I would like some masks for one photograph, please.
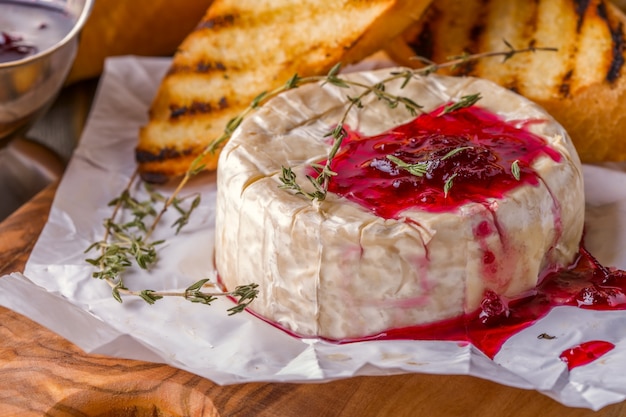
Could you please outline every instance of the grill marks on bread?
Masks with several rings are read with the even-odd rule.
[[[260,93],[279,87],[295,74],[302,76],[326,74],[338,61],[345,65],[358,61],[377,51],[420,17],[431,0],[345,0],[337,2],[278,0],[216,0],[192,33],[181,44],[151,106],[149,123],[141,129],[136,155],[142,177],[150,182],[161,182],[184,173],[197,155],[213,140],[220,136],[228,122],[243,111]],[[218,153],[205,158],[206,169],[216,168]]]
[[[602,7],[599,9],[599,13],[606,19],[611,29],[611,33],[613,44],[613,58],[606,77],[607,81],[611,82],[615,82],[619,77],[624,64],[624,60],[625,46],[626,42],[624,36],[624,22],[611,18],[607,13],[605,4],[601,4]]]
[[[590,83],[604,80],[612,83],[618,78],[624,64],[624,35],[622,22],[609,19],[604,1],[544,0],[527,1],[515,0],[468,0],[461,4],[452,0],[442,0],[433,4],[420,24],[405,34],[406,41],[415,55],[424,56],[436,62],[442,62],[452,55],[505,49],[502,39],[519,48],[531,46],[559,48],[556,53],[538,53],[531,55],[517,56],[506,65],[496,66],[489,60],[459,67],[454,73],[458,75],[485,75],[501,84],[522,94],[541,89],[544,96],[567,96]],[[524,69],[530,70],[531,76],[524,75]],[[534,69],[543,77],[535,77]]]
[[[409,66],[418,66],[417,61],[408,58],[413,55],[425,56],[435,62],[446,62],[450,57],[463,54],[506,50],[504,39],[517,49],[531,46],[557,48],[557,52],[541,52],[517,55],[503,63],[501,57],[485,59],[447,71],[456,75],[469,75],[486,78],[519,93],[544,106],[570,133],[584,162],[595,162],[626,159],[626,143],[617,132],[626,130],[626,117],[615,109],[626,104],[626,76],[624,72],[624,26],[626,16],[610,2],[603,0],[469,0],[461,2],[453,0],[438,0],[432,4],[420,21],[407,30],[387,49],[394,60]]]

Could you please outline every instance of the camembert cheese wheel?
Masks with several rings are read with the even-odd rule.
[[[384,85],[387,93],[408,98],[422,107],[416,116],[401,105],[395,107],[371,94],[349,112],[344,124],[346,132],[340,149],[331,161],[332,175],[325,199],[315,201],[282,186],[283,168],[291,168],[303,189],[312,190],[306,175],[317,175],[311,165],[326,163],[334,139],[328,135],[340,121],[350,100],[364,91],[359,87],[341,88],[328,83],[304,85],[275,97],[242,123],[221,153],[218,170],[215,265],[224,288],[259,283],[259,297],[249,307],[255,314],[299,336],[341,340],[371,337],[388,330],[430,324],[476,312],[487,295],[505,301],[529,295],[546,274],[572,264],[578,252],[584,221],[584,198],[581,164],[567,133],[544,110],[521,96],[485,80],[431,75],[412,79],[405,87],[401,79]],[[374,85],[400,69],[385,69],[344,75],[355,83]],[[451,106],[477,93],[481,98],[472,106]]]

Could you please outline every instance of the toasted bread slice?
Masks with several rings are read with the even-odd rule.
[[[583,2],[571,0],[467,0],[461,3],[453,0],[439,0],[432,4],[420,21],[409,28],[388,47],[387,51],[392,58],[402,64],[415,67],[420,63],[410,57],[422,56],[439,63],[459,54],[507,50],[504,39],[516,48],[524,48],[530,46],[559,48],[557,52],[539,52],[517,55],[503,63],[501,58],[490,58],[456,68],[454,74],[465,74],[490,79],[523,95],[543,106],[568,130],[583,162],[592,162],[626,160],[626,113],[623,109],[626,104],[626,85],[624,39],[624,26],[626,19],[622,11],[612,4],[601,0]]]
[[[298,1],[294,0],[261,1],[253,0],[215,0],[198,26],[184,41],[175,55],[170,69],[161,84],[150,110],[150,122],[141,129],[136,155],[142,177],[150,182],[161,182],[184,173],[192,162],[207,145],[221,134],[229,120],[239,114],[262,92],[281,86],[295,74],[302,76],[325,74],[337,63],[350,64],[358,61],[379,50],[389,41],[418,19],[431,0],[345,0],[334,2],[315,0]],[[213,153],[203,160],[207,169],[215,169],[219,153]]]

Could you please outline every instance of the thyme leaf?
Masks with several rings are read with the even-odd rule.
[[[263,100],[268,93],[266,90],[255,97],[252,101],[250,105],[251,107],[256,109],[256,108],[260,107],[261,104]]]
[[[447,197],[453,185],[453,181],[454,179],[457,175],[457,173],[453,173],[452,175],[448,177],[444,184],[443,190],[444,192],[444,197],[448,198]]]
[[[428,167],[430,162],[421,162],[410,164],[405,162],[393,155],[386,155],[385,157],[395,164],[399,168],[407,171],[411,174],[419,177],[424,176],[427,172]]]
[[[159,295],[156,291],[152,290],[144,290],[140,292],[140,297],[149,304],[151,305],[155,303],[158,300],[163,298],[163,296]]]
[[[201,199],[200,195],[196,195],[188,209],[182,208],[182,200],[177,198],[173,200],[172,204],[175,209],[180,213],[180,217],[173,223],[173,226],[176,226],[176,234],[178,234],[184,226],[188,224],[191,213],[200,205]]]
[[[301,79],[298,75],[299,74],[294,74],[287,82],[285,85],[285,89],[287,90],[291,89],[296,88],[300,85]]]
[[[231,315],[242,312],[258,295],[258,284],[248,284],[250,285],[239,286],[235,288],[235,290],[230,293],[231,296],[238,299],[236,305],[228,309],[229,315]]]
[[[458,147],[453,149],[447,153],[442,157],[441,156],[441,160],[445,160],[451,157],[464,150],[474,148],[471,146],[465,146],[461,147]]]
[[[519,164],[519,160],[514,160],[511,165],[511,173],[515,179],[519,181],[521,177],[521,174]]]
[[[446,105],[439,115],[440,116],[447,114],[460,109],[470,107],[481,99],[480,92],[475,94],[467,95],[463,96],[460,100],[455,103]]]
[[[296,180],[296,175],[293,171],[291,167],[286,167],[282,166],[282,174],[279,178],[282,183],[278,188],[289,189],[294,190],[296,195],[304,195],[304,192]]]

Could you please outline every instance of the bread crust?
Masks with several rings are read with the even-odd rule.
[[[337,2],[283,0],[279,1],[227,0],[215,0],[195,30],[183,41],[174,57],[170,70],[162,82],[151,107],[149,123],[141,128],[135,154],[143,180],[161,182],[185,173],[193,159],[197,157],[209,143],[220,136],[229,120],[238,115],[261,93],[281,86],[295,74],[305,76],[326,74],[338,61],[345,65],[356,62],[383,48],[385,44],[418,19],[431,0],[344,0]],[[206,169],[215,169],[220,151],[203,158]]]

